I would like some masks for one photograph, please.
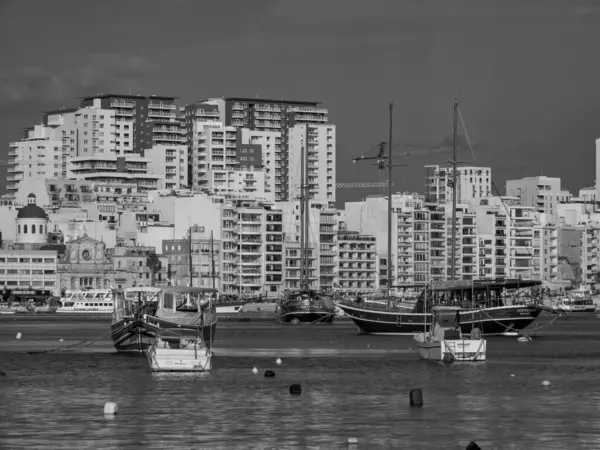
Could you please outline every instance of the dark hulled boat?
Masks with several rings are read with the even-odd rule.
[[[502,295],[505,290],[526,288],[541,285],[540,281],[507,280],[503,281],[451,281],[427,286],[420,295],[412,310],[407,310],[406,306],[385,306],[366,302],[360,297],[353,301],[335,302],[354,322],[362,334],[412,334],[427,330],[432,320],[431,310],[432,306],[458,306],[462,308],[459,314],[462,333],[470,334],[473,328],[479,328],[486,335],[496,335],[521,331],[535,321],[543,309],[543,305],[532,297],[526,295],[510,296]]]
[[[282,300],[277,304],[277,312],[280,322],[289,323],[332,323],[335,315],[335,308],[333,299],[331,295],[312,289],[304,289],[295,291],[288,292]]]

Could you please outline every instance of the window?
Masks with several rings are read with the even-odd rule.
[[[18,230],[18,234],[21,234],[21,226],[19,225],[17,226]]]
[[[27,234],[28,230],[28,229],[27,225],[24,225],[23,228],[24,231],[22,232],[25,234]]]
[[[35,234],[36,232],[36,227],[34,223],[32,226],[32,234]]]
[[[43,234],[43,225],[40,225],[39,228],[39,233],[42,234]]]

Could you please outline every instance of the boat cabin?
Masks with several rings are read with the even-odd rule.
[[[216,307],[216,295],[218,291],[212,288],[194,287],[186,287],[173,286],[162,288],[162,294],[159,300],[159,308],[176,312],[185,312],[196,313],[211,307]]]
[[[434,306],[431,311],[433,317],[432,324],[432,328],[434,331],[434,337],[439,340],[448,339],[461,339],[460,322],[460,307],[448,306]]]
[[[505,306],[506,299],[508,290],[521,289],[540,285],[541,281],[523,280],[505,280],[503,281],[452,281],[436,283],[425,287],[419,296],[415,305],[413,312],[422,313],[429,311],[435,306],[449,306],[460,307],[464,309],[478,308],[481,306],[488,308]]]

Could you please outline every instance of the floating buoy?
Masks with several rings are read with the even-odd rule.
[[[550,381],[546,380],[542,381],[542,386],[545,387],[550,387],[551,385]]]
[[[117,403],[111,402],[107,402],[104,407],[104,414],[107,415],[116,415],[118,412],[118,407]]]
[[[282,364],[282,360],[279,358],[277,358],[276,363],[277,365],[281,365]]]
[[[466,448],[466,450],[482,450],[473,440]]]
[[[295,395],[300,395],[302,391],[301,385],[299,384],[294,384],[290,385],[290,394]]]
[[[6,373],[2,371],[0,371],[0,376],[6,376]]]
[[[518,337],[517,342],[523,343],[526,342],[530,342],[533,340],[527,335],[522,336]]]
[[[16,334],[16,339],[21,339],[22,335],[23,334],[19,332],[19,333]]]
[[[255,366],[252,370],[253,375],[254,374],[257,374],[258,372],[258,370]]]
[[[443,357],[443,363],[448,364],[453,363],[455,360],[454,355],[451,353],[445,353]]]
[[[369,344],[366,345],[367,348],[371,348],[371,345]]]
[[[62,342],[65,340],[62,338],[58,340],[60,341],[58,342]]]
[[[275,377],[275,373],[274,372],[270,370],[266,370],[264,374],[264,376],[268,378],[273,377]]]
[[[515,377],[515,374],[510,374],[511,377]]]
[[[357,445],[358,443],[358,439],[355,437],[349,437],[347,441],[348,444],[351,445]]]
[[[410,406],[422,407],[423,405],[423,398],[421,389],[412,389],[410,392],[409,396],[410,400]]]

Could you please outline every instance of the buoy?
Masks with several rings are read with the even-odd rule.
[[[301,385],[299,384],[294,384],[290,385],[290,394],[295,395],[300,395],[302,391]]]
[[[117,403],[111,402],[107,402],[104,407],[104,414],[107,415],[116,415],[118,412],[118,407]]]
[[[264,376],[268,378],[273,377],[275,377],[275,373],[274,372],[270,370],[266,370]]]
[[[443,357],[443,363],[449,364],[454,362],[455,360],[454,355],[451,353],[445,353]]]
[[[515,377],[515,374],[510,374],[511,377]]]
[[[347,443],[350,445],[357,445],[358,443],[358,439],[355,437],[349,437]]]
[[[59,342],[63,342],[65,340],[61,338],[60,340],[59,338]]]
[[[531,342],[532,338],[527,335],[522,336],[518,337],[517,342],[523,343],[526,342]]]
[[[550,387],[551,385],[550,381],[546,380],[542,381],[542,386],[545,387]]]
[[[368,343],[366,347],[368,348],[371,348],[371,345],[369,344]]]
[[[279,358],[277,358],[276,363],[277,365],[281,365],[282,364],[282,360]]]
[[[410,400],[410,406],[422,407],[423,405],[423,398],[421,389],[412,389],[410,392],[409,396]]]
[[[6,376],[6,373],[2,371],[0,371],[0,376]]]
[[[482,450],[473,440],[466,448],[466,450]]]
[[[257,374],[258,372],[258,370],[255,366],[252,370],[253,374]]]
[[[16,339],[21,339],[22,335],[23,334],[19,332],[19,333],[16,334]]]

